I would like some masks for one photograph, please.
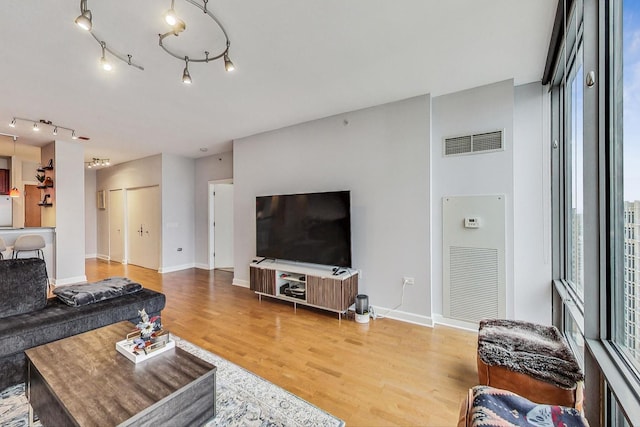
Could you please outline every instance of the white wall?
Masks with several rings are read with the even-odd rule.
[[[550,115],[548,94],[539,82],[515,87],[514,144],[514,303],[515,318],[551,325],[551,224],[550,142],[549,119]]]
[[[426,95],[402,101],[339,115],[241,139],[234,142],[234,241],[235,283],[246,284],[249,279],[249,264],[255,255],[255,197],[259,195],[340,190],[351,190],[352,208],[352,249],[353,267],[363,271],[358,292],[368,294],[370,303],[383,311],[400,303],[403,276],[415,277],[415,285],[407,287],[403,306],[393,316],[424,324],[431,324],[429,227],[431,215],[429,207],[429,181],[430,97]]]
[[[59,285],[86,281],[85,268],[85,250],[84,246],[85,238],[84,161],[84,147],[80,143],[61,141],[55,141],[54,169],[55,173],[54,183],[55,195],[54,208],[42,208],[46,209],[55,209],[56,245],[56,270],[55,283]]]
[[[96,170],[90,169],[85,169],[84,177],[85,201],[85,258],[95,258],[97,254],[97,218],[96,195]]]
[[[195,181],[194,185],[195,193],[195,265],[200,268],[208,269],[208,237],[209,233],[208,220],[208,182],[218,180],[233,179],[233,152],[226,152],[197,159],[195,162]]]
[[[161,193],[162,215],[162,254],[160,272],[162,273],[194,267],[194,243],[195,193],[194,189],[195,173],[195,160],[179,156],[162,154],[162,178]]]
[[[98,170],[96,173],[96,191],[103,190],[123,189],[153,186],[161,184],[162,178],[162,155],[156,155],[145,158],[124,163]],[[107,203],[107,209],[97,211],[97,252],[99,257],[105,258],[109,258],[109,215],[110,203]]]
[[[438,315],[442,315],[443,285],[443,264],[442,249],[443,245],[442,198],[448,196],[506,194],[506,266],[506,285],[507,317],[513,317],[513,193],[513,127],[514,93],[513,81],[508,80],[494,84],[433,98],[432,135],[432,158],[431,166],[432,188],[432,288],[433,312]],[[443,157],[442,141],[445,137],[469,134],[504,129],[505,151],[463,156]]]
[[[97,171],[96,190],[131,189],[159,185],[161,197],[161,218],[162,230],[159,269],[160,273],[194,267],[194,218],[195,194],[194,190],[195,172],[195,160],[173,155],[161,154],[105,168]],[[109,211],[111,203],[107,203],[107,210],[97,210],[97,250],[100,257],[109,258]]]

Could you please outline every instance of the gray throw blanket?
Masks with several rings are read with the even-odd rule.
[[[57,287],[53,292],[58,298],[68,305],[73,306],[81,306],[128,294],[140,291],[143,288],[141,284],[134,282],[127,278],[119,277],[111,277],[98,282],[74,285]]]
[[[519,321],[495,319],[481,321],[478,338],[478,355],[485,364],[492,366],[503,366],[512,371],[529,375],[533,378],[551,383],[563,389],[573,389],[578,381],[582,381],[584,377],[576,359],[558,328]]]

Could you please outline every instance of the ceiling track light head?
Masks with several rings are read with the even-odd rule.
[[[38,132],[40,129],[37,123],[35,121],[33,124],[33,131]]]
[[[173,26],[176,24],[177,20],[177,16],[176,16],[174,8],[175,0],[172,0],[170,9],[169,9],[165,12],[164,17],[165,21],[168,25]]]
[[[81,14],[75,19],[74,23],[87,32],[92,30],[92,15],[91,11],[87,7],[87,0],[81,0],[80,4]]]
[[[229,58],[228,53],[225,53],[224,56],[225,69],[227,72],[231,72],[235,70],[235,66],[231,60]]]
[[[16,124],[16,118],[14,117],[11,122],[9,126],[13,128],[15,128]]]
[[[185,56],[184,61],[185,59],[185,67],[183,71],[182,82],[185,84],[191,84],[192,82],[188,68],[189,58],[188,56]]]
[[[106,57],[106,43],[103,41],[101,41],[102,55],[100,59],[100,63],[103,70],[107,71],[111,71],[113,68],[111,64]]]

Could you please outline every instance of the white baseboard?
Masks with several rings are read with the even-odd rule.
[[[95,258],[106,261],[110,261],[110,257],[107,255],[100,254],[96,254]]]
[[[434,323],[437,324],[452,327],[459,329],[475,332],[477,332],[479,328],[479,324],[477,323],[447,318],[446,318],[439,314],[433,314]]]
[[[244,280],[238,279],[234,277],[233,282],[232,280],[232,285],[248,288],[250,287],[250,282],[246,280]]]
[[[62,286],[87,282],[86,274],[82,276],[79,276],[75,277],[60,279],[52,279],[50,282],[56,286]]]
[[[434,323],[432,318],[427,316],[410,313],[397,310],[392,311],[388,308],[376,306],[372,306],[376,314],[376,315],[380,315],[386,318],[392,319],[428,327],[433,327]]]
[[[200,263],[196,263],[195,266],[195,268],[206,270],[212,270],[214,269],[210,268],[208,264]]]
[[[179,271],[188,269],[196,267],[194,263],[189,263],[191,264],[186,264],[175,266],[165,267],[159,268],[158,273],[162,274]]]
[[[99,257],[97,255],[97,254],[93,253],[95,254],[85,254],[85,259],[91,259]]]

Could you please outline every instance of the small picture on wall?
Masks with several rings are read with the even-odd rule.
[[[99,209],[106,209],[106,194],[104,190],[100,190],[96,192],[97,208]]]

